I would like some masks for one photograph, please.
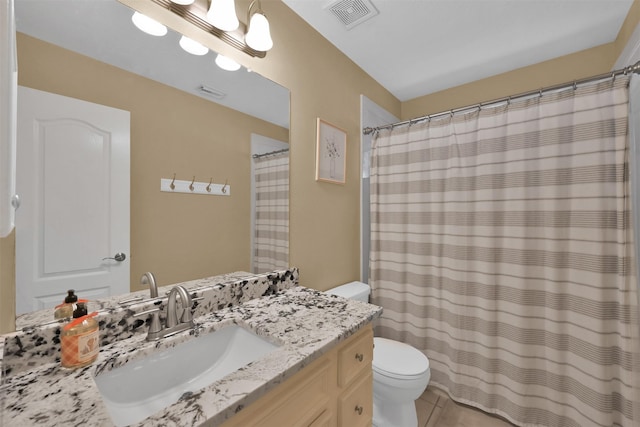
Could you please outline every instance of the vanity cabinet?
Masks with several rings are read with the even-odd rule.
[[[373,334],[371,325],[368,325],[341,344],[306,367],[263,397],[238,413],[224,423],[222,427],[349,427],[371,427],[373,410],[372,380]]]

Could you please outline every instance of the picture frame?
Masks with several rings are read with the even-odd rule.
[[[346,181],[346,164],[347,144],[345,131],[319,118],[318,117],[317,123],[316,158],[316,181],[321,181],[339,184],[344,184]]]

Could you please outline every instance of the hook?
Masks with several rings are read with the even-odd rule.
[[[228,181],[229,180],[225,179],[225,183],[222,189],[221,190],[223,194],[226,194],[226,189]]]
[[[541,87],[539,90],[539,97],[543,97],[542,96],[543,89]]]
[[[175,188],[175,181],[176,173],[174,173],[173,176],[172,183],[171,181],[170,186],[171,190],[174,190]]]
[[[194,187],[195,177],[194,175],[191,183],[189,186],[189,189],[192,191],[194,191]]]
[[[210,181],[206,188],[207,193],[208,192],[211,192],[211,187],[213,178],[211,177]]]
[[[577,83],[575,80],[573,83],[573,87],[574,91],[577,90]]]

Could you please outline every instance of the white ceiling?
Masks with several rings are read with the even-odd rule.
[[[379,14],[349,30],[327,7],[337,2],[333,0],[282,0],[295,12],[401,101],[407,100],[610,42],[616,38],[633,0],[370,0]],[[362,0],[341,0],[348,10],[349,3]]]
[[[15,0],[16,26],[18,31],[187,92],[289,129],[289,90],[255,73],[250,73],[244,68],[234,72],[224,71],[214,64],[216,53],[210,52],[203,56],[194,56],[182,50],[178,44],[180,36],[172,31],[162,37],[154,37],[140,31],[131,22],[132,10],[114,0]],[[197,91],[202,84],[227,94],[221,99],[214,99]]]
[[[335,0],[282,0],[292,9],[390,92],[403,101],[585,49],[615,40],[633,0],[369,0],[379,14],[348,30],[328,9]],[[289,128],[289,93],[286,89],[254,73],[221,71],[214,63],[215,54],[211,52],[203,57],[196,57],[181,50],[178,45],[179,36],[171,31],[164,37],[149,36],[136,29],[130,21],[132,11],[114,0],[16,0],[16,18],[18,30],[69,49],[285,127]],[[221,100],[212,99],[196,91],[201,83],[228,94]],[[268,16],[269,0],[265,0],[262,6]],[[345,5],[362,0],[340,0]]]

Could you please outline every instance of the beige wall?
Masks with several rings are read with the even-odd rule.
[[[207,39],[204,43],[291,90],[291,127],[290,131],[291,153],[290,216],[290,263],[301,270],[301,284],[321,290],[359,278],[359,206],[360,94],[364,94],[396,116],[412,117],[498,97],[502,92],[507,95],[539,87],[539,83],[532,84],[525,76],[516,74],[514,87],[507,84],[503,92],[501,79],[494,79],[489,86],[473,96],[481,97],[476,101],[463,94],[449,106],[443,99],[438,106],[420,101],[401,103],[317,33],[279,0],[262,0],[263,7],[270,21],[274,46],[264,59],[252,59],[217,40]],[[347,131],[348,137],[347,170],[347,183],[343,185],[315,182],[315,129],[317,116]],[[574,78],[575,70],[582,70],[583,62],[597,61],[598,69],[615,60],[620,44],[598,48],[593,52],[563,59],[556,63],[548,84],[560,83]],[[173,173],[170,166],[158,166],[158,171],[147,171],[141,179],[146,182],[150,173],[156,181],[162,174]],[[237,10],[247,11],[248,1],[237,1]],[[189,215],[193,208],[185,206],[182,212],[173,212],[174,215]],[[172,250],[190,251],[188,247],[173,247]],[[138,157],[131,157],[135,164],[144,161]],[[143,6],[144,0],[127,0]],[[633,23],[639,22],[634,14]],[[187,34],[197,39],[197,34]]]

